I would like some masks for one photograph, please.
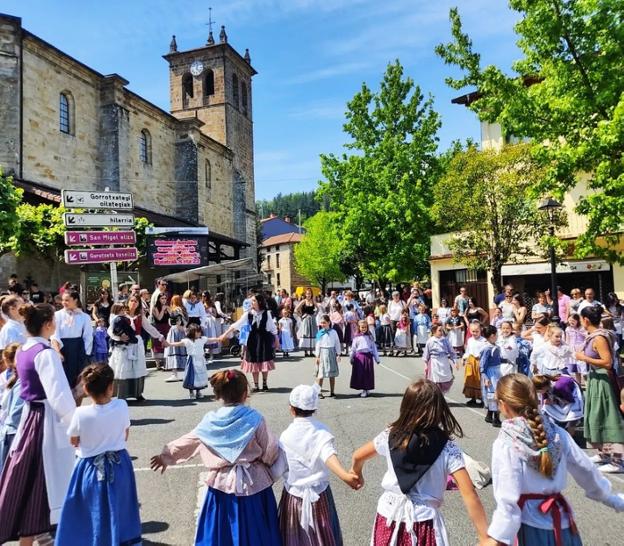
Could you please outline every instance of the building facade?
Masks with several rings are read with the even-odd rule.
[[[103,75],[24,29],[20,18],[0,14],[0,164],[5,173],[13,174],[15,185],[24,188],[26,198],[35,202],[58,202],[61,189],[126,191],[134,193],[135,214],[162,226],[209,226],[212,262],[256,255],[255,199],[253,155],[252,79],[256,72],[251,65],[248,50],[243,57],[230,45],[223,27],[217,43],[210,35],[205,46],[180,52],[174,37],[164,58],[169,66],[171,111],[167,112],[127,89],[128,81],[116,74]],[[19,264],[14,261],[7,267],[19,269]]]
[[[297,272],[295,265],[294,248],[301,240],[303,236],[299,233],[293,232],[273,236],[264,240],[261,245],[261,252],[262,256],[261,271],[265,276],[267,284],[271,286],[273,291],[276,292],[281,289],[285,289],[292,295],[298,287],[306,287],[311,285],[310,281],[306,279]]]
[[[489,279],[491,272],[470,270],[464,264],[456,262],[446,243],[452,234],[447,233],[431,236],[430,261],[433,307],[438,307],[443,297],[451,305],[461,286],[466,287],[469,294],[474,297],[479,305],[485,309],[492,308],[495,295]],[[614,291],[624,299],[624,267],[596,258],[580,260],[570,256],[557,263],[557,276],[558,282],[567,294],[573,288],[595,288],[597,300],[604,299],[607,293]],[[550,288],[550,263],[536,253],[534,256],[522,259],[521,263],[512,263],[504,265],[502,269],[502,281],[513,285],[515,290],[533,298],[536,292]],[[567,218],[567,225],[558,231],[557,236],[572,243],[586,228],[586,218],[574,210],[581,196],[589,192],[584,178],[579,176],[577,185],[566,193],[562,204]],[[505,136],[498,123],[481,122],[481,145],[483,149],[499,149],[506,144],[513,143],[514,139]],[[467,105],[478,97],[473,93],[453,99],[454,103]]]

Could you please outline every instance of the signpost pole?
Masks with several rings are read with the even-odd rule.
[[[112,293],[113,301],[117,301],[118,289],[118,284],[117,267],[116,262],[112,261],[110,263],[110,267],[111,289]]]

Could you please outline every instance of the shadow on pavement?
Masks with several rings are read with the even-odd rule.
[[[135,419],[131,420],[131,426],[141,426],[159,424],[166,424],[175,421],[174,419],[150,418],[143,419]]]
[[[168,523],[165,522],[155,521],[142,522],[142,534],[148,534],[159,533],[165,531],[170,527]],[[143,543],[146,544],[145,540]],[[157,544],[156,542],[152,544]]]

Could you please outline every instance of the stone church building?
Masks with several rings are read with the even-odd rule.
[[[29,202],[59,202],[60,189],[125,191],[134,193],[135,216],[143,216],[158,226],[209,226],[210,262],[255,255],[256,228],[253,153],[252,78],[256,73],[251,64],[248,50],[242,57],[229,43],[223,26],[217,42],[210,33],[207,44],[195,49],[179,51],[174,37],[164,58],[169,65],[170,87],[170,113],[127,89],[128,81],[118,74],[101,74],[23,28],[21,18],[0,14],[0,164],[5,173],[13,174],[15,184],[23,189]],[[9,276],[3,267],[2,277]]]

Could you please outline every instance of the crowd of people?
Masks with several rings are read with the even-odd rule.
[[[147,350],[194,399],[209,387],[223,406],[207,413],[192,431],[167,444],[151,461],[152,469],[160,471],[198,455],[208,470],[208,490],[197,523],[196,544],[283,546],[338,546],[344,542],[329,479],[330,471],[355,491],[364,487],[364,463],[379,454],[387,463],[372,533],[374,546],[450,544],[439,508],[450,484],[459,489],[481,545],[502,544],[576,546],[582,543],[570,508],[562,495],[568,472],[592,499],[624,512],[624,495],[614,493],[603,473],[624,471],[624,406],[619,381],[622,305],[614,294],[602,305],[588,288],[583,295],[557,293],[560,322],[552,322],[552,301],[547,293],[539,296],[530,313],[511,285],[504,288],[492,317],[461,289],[451,308],[443,303],[432,313],[430,294],[416,286],[387,294],[374,290],[362,295],[348,291],[317,297],[308,289],[299,301],[283,291],[275,297],[262,292],[248,292],[239,318],[233,321],[221,295],[189,290],[178,296],[160,279],[151,293],[137,285],[121,291],[115,301],[105,289],[90,309],[84,310],[76,286],[64,286],[57,305],[34,301],[18,290],[16,278],[11,293],[1,296],[0,453],[0,544],[13,539],[31,545],[37,536],[54,532],[56,544],[113,544],[141,543],[139,503],[131,460],[126,449],[131,420],[125,398],[143,399]],[[333,396],[342,356],[348,356],[352,371],[350,385],[365,397],[374,389],[374,368],[384,354],[401,355],[422,354],[426,378],[409,384],[392,424],[354,452],[348,469],[338,460],[334,434],[315,418],[325,378],[329,380],[329,396]],[[464,434],[444,398],[462,368],[467,406],[483,407],[485,421],[502,430],[492,449],[493,492],[497,505],[489,524],[456,439]],[[267,391],[277,351],[286,357],[297,348],[315,359],[316,384],[296,386],[288,396],[293,423],[278,437],[271,432],[262,414],[248,405],[250,392]],[[242,348],[240,369],[225,369],[208,376],[208,362],[226,348],[235,334]],[[590,459],[571,437],[582,420],[584,436],[597,453]],[[271,487],[281,479],[285,488],[278,506]]]

